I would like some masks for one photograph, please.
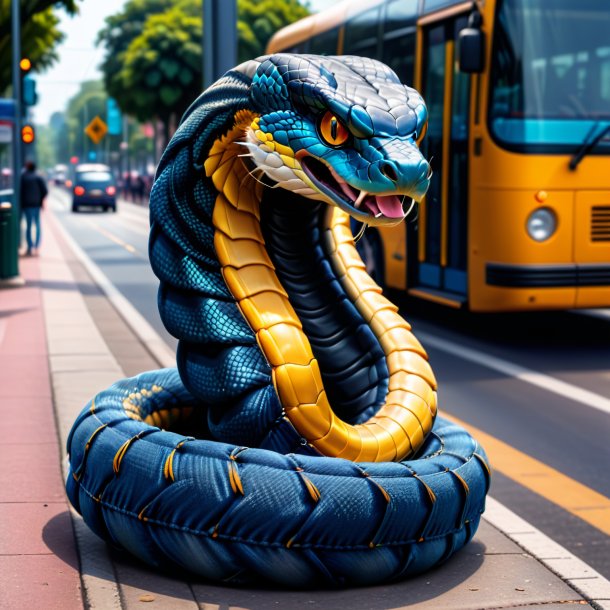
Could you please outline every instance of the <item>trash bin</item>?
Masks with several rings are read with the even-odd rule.
[[[2,190],[0,193],[0,281],[19,277],[18,267],[18,234],[19,224],[18,211],[14,204],[13,190]]]

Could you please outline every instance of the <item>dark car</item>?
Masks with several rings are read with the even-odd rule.
[[[80,206],[92,206],[99,207],[106,211],[109,209],[116,213],[116,186],[114,178],[109,168],[102,165],[83,165],[77,167],[73,183],[73,190],[72,211],[77,212]]]

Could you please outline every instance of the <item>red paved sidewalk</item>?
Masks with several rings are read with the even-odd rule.
[[[83,608],[77,554],[60,465],[60,454],[52,400],[38,258],[21,258],[20,271],[26,282],[25,287],[0,290],[0,608],[14,610],[38,608],[70,610]]]

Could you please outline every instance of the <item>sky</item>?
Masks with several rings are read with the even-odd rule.
[[[54,112],[64,110],[69,99],[78,92],[80,82],[101,78],[99,67],[104,55],[103,47],[96,48],[95,41],[97,33],[104,24],[104,19],[120,10],[127,0],[84,0],[79,3],[79,14],[71,18],[62,11],[57,12],[62,19],[59,28],[66,36],[64,42],[56,48],[60,59],[56,64],[44,73],[36,75],[39,101],[34,110],[35,123],[45,124]],[[311,10],[317,11],[327,7],[339,0],[310,0]]]

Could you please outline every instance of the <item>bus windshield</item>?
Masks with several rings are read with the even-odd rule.
[[[513,149],[541,152],[572,152],[581,145],[591,131],[610,125],[610,10],[605,1],[595,0],[498,0],[492,68],[489,121],[493,136],[501,144]],[[609,153],[610,145],[604,138],[595,151]]]

